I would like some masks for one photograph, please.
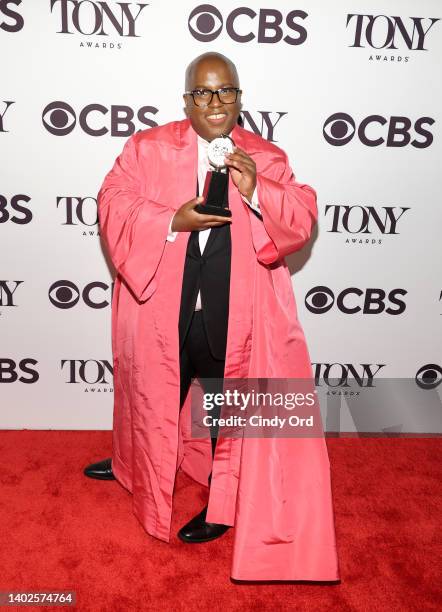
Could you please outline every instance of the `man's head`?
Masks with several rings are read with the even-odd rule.
[[[209,52],[199,56],[192,61],[186,69],[185,78],[185,92],[208,89],[214,91],[222,88],[227,90],[221,93],[221,100],[217,94],[212,96],[212,100],[207,104],[204,98],[210,99],[210,94],[198,95],[193,96],[188,94],[183,95],[186,113],[195,131],[203,138],[210,141],[224,133],[228,135],[237,122],[241,106],[241,94],[229,90],[239,87],[239,80],[236,68],[232,61],[220,53]],[[232,103],[227,103],[234,98],[237,94],[236,101]]]

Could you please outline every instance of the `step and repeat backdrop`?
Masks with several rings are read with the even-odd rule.
[[[112,425],[113,390],[110,324],[113,281],[100,241],[95,200],[102,181],[130,134],[183,117],[184,68],[196,55],[214,50],[229,56],[238,67],[243,94],[243,125],[286,150],[297,180],[312,185],[318,192],[319,224],[308,247],[288,258],[297,304],[318,381],[334,380],[336,396],[345,396],[347,380],[353,379],[362,390],[382,379],[405,381],[409,398],[417,389],[433,399],[433,417],[438,414],[434,401],[442,377],[441,324],[441,113],[442,5],[437,0],[376,2],[311,0],[229,1],[206,4],[193,1],[0,0],[0,41],[2,64],[0,94],[0,424],[1,428],[110,429]],[[430,429],[418,420],[404,428],[416,432]]]

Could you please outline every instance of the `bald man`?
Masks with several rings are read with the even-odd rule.
[[[309,356],[297,313],[290,276],[284,257],[305,245],[317,219],[316,194],[310,186],[296,182],[284,151],[238,125],[242,91],[233,61],[218,53],[206,53],[194,59],[186,69],[184,99],[187,118],[137,133],[129,139],[103,183],[97,200],[101,233],[117,272],[112,305],[112,341],[114,365],[113,457],[84,468],[88,477],[110,480],[115,478],[133,494],[134,512],[149,534],[169,542],[173,492],[176,472],[180,467],[201,484],[209,484],[209,503],[177,533],[185,543],[202,543],[221,537],[233,524],[236,529],[232,577],[249,580],[336,579],[337,571],[327,453],[324,440],[243,439],[216,438],[216,427],[207,439],[196,440],[189,434],[190,384],[196,377],[207,392],[222,390],[222,378],[313,378]],[[236,146],[225,158],[229,181],[223,205],[231,209],[231,218],[197,212],[207,172],[211,169],[207,149],[211,140],[229,134]],[[275,459],[284,473],[282,498],[296,496],[297,513],[290,512],[291,505],[269,495],[274,488]],[[319,504],[322,513],[312,533],[308,525],[308,517]],[[293,524],[292,539],[280,538],[282,525]],[[308,496],[309,482],[322,482]],[[293,465],[306,464],[294,477]],[[308,552],[308,559],[299,554],[299,546]]]

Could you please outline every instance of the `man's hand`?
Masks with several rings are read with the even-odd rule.
[[[201,230],[222,225],[226,223],[231,223],[231,218],[222,217],[222,216],[202,214],[194,210],[195,206],[202,203],[205,199],[202,197],[196,197],[180,207],[175,214],[172,221],[171,230],[181,232],[188,231]]]
[[[225,157],[225,163],[230,169],[232,180],[238,189],[240,193],[250,201],[252,198],[256,185],[256,165],[253,159],[241,149],[235,146],[234,152]]]

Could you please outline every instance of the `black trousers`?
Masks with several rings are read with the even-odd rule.
[[[205,393],[215,393],[222,392],[225,363],[225,359],[216,358],[211,354],[203,319],[202,310],[196,310],[192,316],[191,322],[180,353],[180,411],[188,394],[191,383],[194,378],[216,378],[216,381],[210,381],[200,380],[200,383]],[[212,456],[213,457],[216,445],[218,427],[211,428]],[[215,418],[219,416],[220,406],[214,409],[209,413]]]

